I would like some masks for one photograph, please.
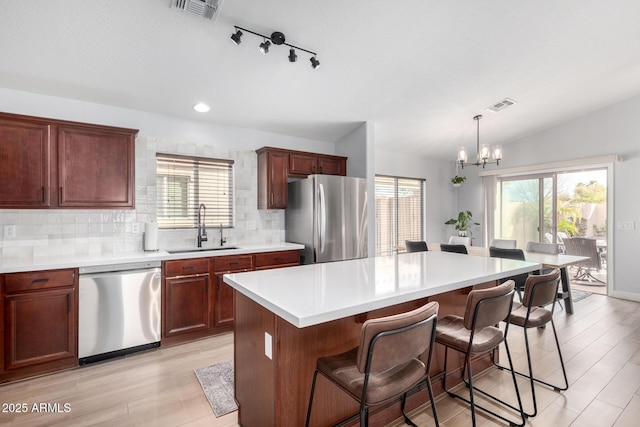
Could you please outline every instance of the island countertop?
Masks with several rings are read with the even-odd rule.
[[[298,328],[302,328],[434,295],[539,269],[541,264],[507,259],[463,255],[445,252],[429,251],[308,265],[271,270],[230,274],[223,275],[225,282],[241,293]]]

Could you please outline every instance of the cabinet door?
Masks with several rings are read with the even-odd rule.
[[[321,174],[346,176],[346,159],[320,156],[318,159],[318,172]]]
[[[113,208],[134,207],[134,133],[113,131],[106,129],[65,126],[58,129],[58,154],[59,206],[64,207]]]
[[[268,180],[268,187],[269,191],[267,207],[269,209],[284,209],[287,207],[288,197],[288,169],[289,155],[281,153],[269,153]]]
[[[223,281],[223,275],[226,273],[218,273],[214,274],[215,280],[214,317],[214,327],[218,328],[232,325],[234,317],[233,302],[233,289]]]
[[[316,173],[317,165],[317,156],[308,154],[300,153],[290,153],[289,158],[289,173],[293,175],[304,176],[311,174]]]
[[[209,274],[176,278],[166,278],[164,290],[165,300],[163,328],[163,336],[168,337],[185,333],[199,331],[208,329],[210,325],[209,282]]]
[[[76,319],[77,315],[75,305],[76,296],[74,288],[59,288],[39,290],[23,293],[5,295],[4,300],[5,324],[5,367],[7,371],[68,358],[77,358]]]
[[[9,208],[46,207],[50,205],[50,125],[34,123],[8,120],[0,120],[0,184],[0,207]]]

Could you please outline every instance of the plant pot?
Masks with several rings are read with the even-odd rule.
[[[454,188],[457,188],[461,186],[461,183],[456,183],[452,184]]]
[[[466,230],[459,230],[458,232],[458,236],[461,237],[467,237],[468,233],[468,231]]]

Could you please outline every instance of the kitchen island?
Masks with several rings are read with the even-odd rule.
[[[244,426],[297,426],[304,425],[312,377],[317,357],[340,353],[357,346],[362,323],[367,319],[407,311],[433,300],[440,302],[440,315],[463,313],[467,294],[475,287],[494,286],[500,279],[539,269],[541,264],[495,258],[477,257],[441,252],[422,252],[294,267],[277,270],[224,275],[224,281],[234,288],[235,330],[235,397],[239,404],[239,423]],[[317,386],[311,425],[329,425],[356,412],[358,405],[320,376]],[[384,425],[399,416],[399,405],[394,404],[372,413],[371,425]],[[426,392],[421,392],[409,399],[409,409],[427,401]],[[442,369],[443,350],[433,355],[432,374]],[[487,367],[490,362],[486,358],[476,361],[480,369]],[[462,366],[461,359],[448,362]]]

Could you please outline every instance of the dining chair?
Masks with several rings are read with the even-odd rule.
[[[516,249],[517,245],[517,241],[515,240],[501,239],[492,239],[489,246],[504,249]]]
[[[476,426],[476,408],[488,413],[514,426],[523,426],[525,422],[525,416],[513,366],[510,350],[506,338],[509,327],[509,319],[512,309],[514,290],[514,282],[510,280],[500,285],[484,289],[471,291],[467,296],[464,316],[447,315],[440,319],[436,328],[436,342],[445,346],[443,378],[443,387],[449,396],[462,400],[470,405],[473,426]],[[471,362],[471,357],[479,354],[492,353],[504,342],[518,405],[516,407],[474,386]],[[462,376],[464,382],[469,390],[469,400],[446,387],[448,351],[450,348],[465,355]],[[517,423],[494,411],[475,403],[475,391],[519,413],[522,423]],[[497,325],[500,321],[505,321],[504,333]]]
[[[519,375],[529,378],[533,403],[533,412],[524,414],[530,417],[537,416],[537,403],[534,382],[549,386],[555,391],[563,391],[568,389],[568,380],[553,317],[557,292],[560,281],[560,269],[554,268],[549,274],[530,276],[526,281],[522,303],[514,302],[509,320],[510,324],[519,326],[523,328],[529,373],[515,372]],[[551,323],[564,380],[564,386],[553,385],[533,376],[532,359],[527,330],[534,328],[543,328],[549,323]],[[506,368],[496,364],[500,369]],[[550,310],[546,307],[550,305]]]
[[[489,246],[490,257],[503,258],[525,261],[525,257],[524,252],[520,249],[508,249],[493,247]],[[528,273],[524,273],[508,278],[515,282],[515,288],[521,301],[522,299],[522,295],[521,293],[524,288],[526,280],[529,275]]]
[[[360,404],[360,412],[340,422],[335,426],[341,426],[359,418],[361,427],[367,426],[370,407],[382,405],[401,398],[401,410],[406,424],[416,426],[405,413],[406,394],[426,382],[436,426],[439,426],[434,398],[429,375],[437,321],[438,303],[434,301],[414,310],[405,313],[368,320],[362,325],[359,346],[341,354],[318,358],[312,384],[306,422],[307,427],[310,422],[317,375],[321,374]],[[426,365],[421,359],[421,355],[428,355]]]
[[[451,236],[449,239],[448,244],[461,244],[467,246],[471,246],[472,242],[471,237]]]
[[[444,244],[440,244],[441,251],[446,252],[456,253],[463,254],[468,254],[467,248],[465,245],[459,244],[446,244],[442,243]]]
[[[590,282],[594,281],[594,280],[603,284],[606,283],[591,274],[592,269],[599,271],[602,269],[601,258],[597,248],[597,241],[594,239],[578,237],[564,238],[563,240],[566,255],[575,255],[589,257],[589,259],[575,264],[578,268],[574,277],[575,280],[586,280]]]
[[[528,252],[542,253],[551,254],[555,255],[560,253],[560,245],[556,243],[544,243],[529,241],[526,246],[525,250]]]
[[[405,240],[405,247],[407,252],[415,252],[428,251],[428,249],[427,245],[425,241],[415,241]]]

